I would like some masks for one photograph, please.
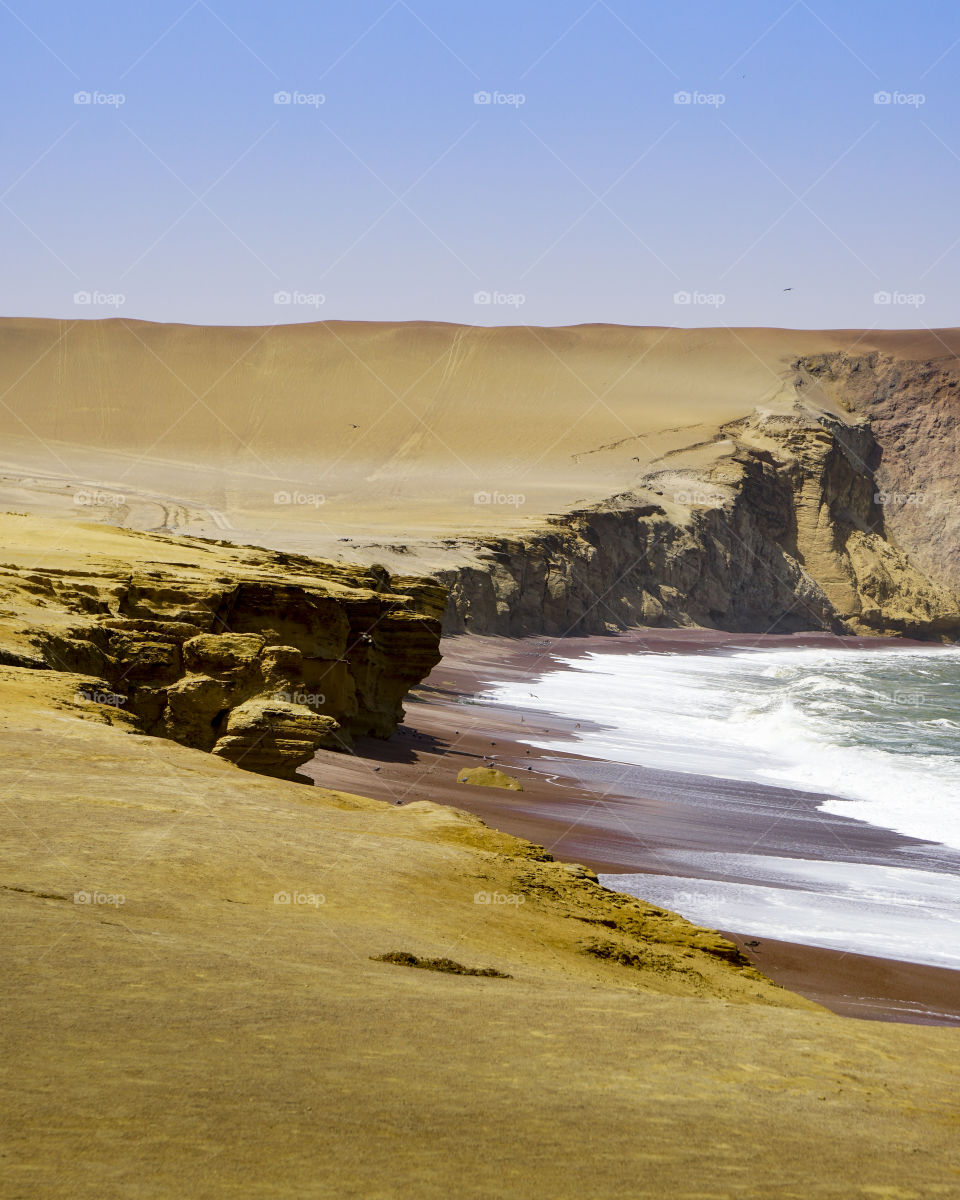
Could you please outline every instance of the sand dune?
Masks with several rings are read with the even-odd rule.
[[[216,536],[239,536],[326,553],[339,537],[448,534],[452,531],[520,528],[542,514],[604,497],[630,484],[640,470],[666,451],[711,437],[717,426],[791,394],[792,364],[799,355],[847,349],[937,360],[960,348],[959,331],[892,332],[640,328],[594,325],[565,328],[478,328],[436,323],[326,323],[258,328],[208,328],[124,320],[76,321],[9,319],[0,322],[0,500],[13,507],[69,514],[77,488],[112,490],[124,499],[121,514],[100,503],[97,515],[143,528],[174,528]],[[487,506],[474,504],[476,492],[504,498]]]

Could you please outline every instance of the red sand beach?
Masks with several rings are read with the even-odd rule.
[[[570,734],[579,723],[510,707],[475,703],[493,682],[532,680],[567,659],[590,652],[648,650],[686,654],[754,646],[888,647],[890,641],[815,635],[757,637],[696,630],[657,630],[615,636],[557,640],[460,637],[445,640],[443,661],[408,699],[406,723],[390,740],[359,739],[354,756],[322,750],[302,771],[319,784],[399,803],[427,799],[472,811],[493,826],[543,845],[557,858],[584,863],[600,873],[670,873],[662,852],[673,849],[737,852],[747,845],[760,853],[825,861],[894,862],[904,866],[937,867],[937,847],[869,825],[818,811],[818,797],[785,789],[661,772],[583,757],[575,752],[541,751],[517,739],[547,731],[553,740]],[[755,938],[748,931],[726,932],[772,979],[845,1015],[931,1024],[960,1024],[960,971]],[[523,793],[457,784],[459,770],[487,763],[522,778]],[[590,726],[585,713],[580,732]]]

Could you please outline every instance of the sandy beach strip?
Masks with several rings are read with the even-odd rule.
[[[532,693],[541,674],[588,653],[652,650],[665,653],[720,652],[762,644],[756,636],[696,630],[644,630],[617,636],[562,639],[447,638],[442,662],[408,700],[406,722],[390,740],[359,739],[354,756],[322,750],[302,771],[319,784],[398,803],[427,799],[472,811],[492,826],[545,846],[558,859],[581,862],[600,873],[676,874],[672,851],[750,853],[825,862],[849,862],[956,872],[956,856],[938,847],[854,820],[817,811],[821,797],[787,789],[660,771],[588,758],[576,752],[574,736],[590,729],[588,712],[579,722],[477,700],[493,683],[530,681]],[[752,937],[749,931],[725,931],[772,979],[844,1015],[931,1024],[960,1024],[960,971]],[[763,647],[816,645],[826,648],[890,648],[889,640],[811,635],[763,637]],[[457,784],[462,767],[496,765],[523,780],[523,793]],[[519,740],[539,734],[570,742],[570,751],[542,751]],[[708,872],[704,878],[726,879],[722,873]]]

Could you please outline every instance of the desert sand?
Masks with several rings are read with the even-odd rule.
[[[434,323],[323,323],[256,328],[162,325],[123,319],[80,321],[3,319],[0,330],[0,502],[11,508],[266,544],[328,557],[375,554],[396,569],[413,553],[426,564],[444,562],[443,539],[466,533],[523,530],[545,514],[606,498],[630,485],[652,464],[683,449],[682,463],[698,463],[723,423],[793,401],[793,364],[800,355],[843,351],[949,362],[960,345],[960,332],[796,331],[769,329],[682,329],[589,325],[565,328],[480,328]],[[811,407],[836,408],[827,389],[807,391]]]
[[[417,724],[435,692],[414,693],[393,759],[322,751],[306,768],[316,786],[258,775],[192,746],[149,735],[122,708],[86,696],[92,677],[49,649],[102,637],[106,665],[117,644],[157,642],[177,670],[147,682],[164,704],[176,688],[226,687],[247,668],[224,652],[222,678],[180,669],[181,645],[236,636],[224,596],[252,571],[271,596],[250,662],[305,632],[284,623],[274,595],[325,571],[324,601],[402,606],[401,586],[370,563],[408,577],[446,565],[474,537],[525,532],[550,515],[630,489],[653,466],[695,470],[729,457],[725,423],[797,407],[797,357],[843,351],[946,362],[960,346],[960,334],[636,329],[602,326],[547,330],[330,323],[262,329],[207,329],[121,321],[0,321],[0,506],[20,515],[2,518],[5,593],[0,664],[0,802],[3,866],[5,1197],[82,1197],[532,1197],[951,1197],[960,1190],[957,1030],[845,1019],[770,980],[724,936],[597,886],[590,865],[551,861],[542,820],[508,834],[463,809],[537,800],[536,784],[517,792],[455,783],[457,770],[485,765],[479,745],[459,760],[443,754],[447,725]],[[403,643],[342,619],[343,636],[327,655],[300,656],[344,676],[337,715],[402,655]],[[811,413],[849,416],[829,376],[801,380]],[[381,960],[392,953],[447,960],[497,976],[454,974]],[[340,564],[306,566],[234,543],[308,553]],[[922,589],[914,608],[933,630],[946,628],[944,614]],[[804,968],[787,947],[777,969],[793,983]],[[801,495],[813,529],[823,496],[810,488]],[[432,769],[399,774],[429,749]],[[427,598],[431,587],[406,579],[408,592]],[[395,721],[394,696],[377,719]]]
[[[69,676],[3,669],[0,733],[4,834],[4,1017],[5,1197],[287,1196],[572,1197],[952,1196],[959,1186],[956,1032],[836,1018],[715,953],[722,945],[677,919],[603,894],[584,872],[539,860],[529,846],[419,796],[400,806],[251,775],[202,753],[93,722],[69,710]],[[511,978],[475,978],[371,961],[395,950],[498,970]],[[624,963],[588,951],[612,945],[625,952]]]
[[[489,701],[490,686],[500,681],[525,681],[535,692],[539,673],[562,669],[564,661],[585,654],[650,652],[691,654],[732,645],[809,645],[838,648],[837,638],[812,636],[743,638],[710,631],[640,630],[617,637],[562,639],[446,638],[441,662],[409,698],[406,723],[387,742],[362,738],[351,757],[320,750],[305,770],[315,781],[400,805],[426,786],[437,801],[469,810],[496,828],[542,844],[560,859],[583,862],[599,873],[670,873],[672,851],[738,853],[746,844],[770,855],[954,871],[956,856],[949,850],[819,809],[823,797],[777,788],[638,768],[586,758],[574,739],[592,728],[587,714],[581,721]],[[748,931],[724,931],[769,978],[846,1016],[960,1026],[960,971],[756,938]],[[545,734],[569,748],[544,750],[526,743]],[[842,640],[861,649],[880,649],[890,643],[877,638]],[[522,786],[522,796],[502,784],[511,778]],[[469,777],[479,777],[482,787],[463,787]]]

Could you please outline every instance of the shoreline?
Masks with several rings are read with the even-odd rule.
[[[557,859],[580,862],[599,873],[677,874],[671,851],[740,853],[745,847],[786,858],[957,871],[956,856],[933,845],[852,819],[819,812],[822,796],[782,788],[653,770],[585,757],[577,753],[573,739],[593,723],[476,701],[493,683],[526,681],[591,652],[721,653],[758,646],[810,646],[852,649],[930,648],[931,644],[816,634],[756,636],[697,630],[644,630],[606,637],[505,639],[464,635],[444,640],[444,659],[408,699],[406,723],[389,740],[358,739],[355,756],[322,750],[302,771],[319,784],[401,804],[423,798],[473,812],[494,827],[545,846]],[[960,970],[752,936],[749,932],[723,930],[771,979],[844,1015],[925,1024],[960,1024]],[[522,793],[457,784],[456,775],[462,767],[494,765],[522,779]],[[539,733],[571,744],[568,752],[524,746],[519,739]],[[707,871],[702,878],[729,879],[721,872]]]

